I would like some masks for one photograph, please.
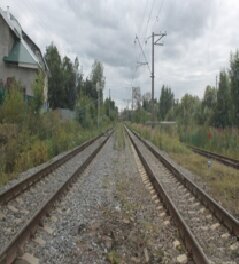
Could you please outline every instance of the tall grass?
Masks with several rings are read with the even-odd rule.
[[[135,124],[135,123],[131,125],[130,125],[132,129],[138,132],[143,138],[147,139],[152,142],[161,149],[167,152],[180,153],[189,153],[189,151],[184,144],[182,144],[179,140],[179,138],[175,129],[166,128],[158,128],[152,129],[151,127],[140,124]]]
[[[62,121],[57,113],[52,112],[36,117],[31,117],[35,120],[31,120],[31,122],[35,123],[36,131],[33,132],[25,123],[22,127],[19,125],[14,126],[6,123],[0,125],[0,138],[4,139],[0,144],[1,153],[0,158],[0,184],[1,186],[21,172],[30,168],[38,165],[50,159],[60,153],[60,152],[68,150],[97,135],[107,127],[105,126],[100,128],[88,129],[83,129],[77,121]],[[12,127],[16,127],[16,131],[11,134],[10,132]]]
[[[207,158],[202,157],[188,149],[183,142],[186,142],[193,145],[222,153],[222,149],[225,154],[237,156],[238,152],[239,135],[237,130],[218,130],[210,128],[211,140],[208,142],[208,132],[207,128],[202,127],[180,131],[179,135],[178,137],[177,129],[164,129],[162,128],[152,129],[146,126],[138,124],[131,124],[130,127],[139,133],[144,138],[152,142],[161,149],[167,152],[171,158],[183,167],[189,170],[198,178],[200,182],[203,181],[209,187],[209,191],[213,197],[220,201],[223,205],[225,207],[235,215],[239,215],[239,175],[238,170],[227,167],[215,161],[212,162],[212,165],[209,169]]]
[[[194,126],[194,127],[186,129],[182,127],[179,130],[179,136],[181,141],[191,145],[211,151],[216,152],[223,155],[234,158],[239,159],[239,130],[235,128],[218,129],[206,126]]]

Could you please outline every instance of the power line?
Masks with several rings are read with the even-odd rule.
[[[141,26],[141,30],[139,30],[139,35],[141,35],[142,30],[143,32],[143,27],[146,17],[147,5],[148,7],[149,0],[147,0],[144,10],[145,10],[142,22]]]
[[[146,61],[141,64],[142,65],[147,65],[150,75],[151,73],[149,65],[148,60],[144,51],[142,48],[140,41],[137,35],[136,34],[136,39],[138,42],[140,49],[145,60]],[[137,62],[139,65],[140,67],[140,62]]]
[[[146,30],[145,35],[145,39],[147,35],[149,22],[151,19],[152,14],[154,5],[155,4],[155,0],[153,0],[151,10],[150,10],[147,22]]]
[[[164,2],[164,0],[162,0],[159,10],[159,11],[156,16],[155,19],[155,21],[153,25],[154,27],[155,23],[159,21],[159,16],[161,12]]]

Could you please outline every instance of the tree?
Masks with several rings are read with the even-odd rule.
[[[231,125],[231,115],[232,111],[231,102],[231,93],[230,88],[229,77],[226,72],[225,70],[221,70],[219,76],[219,86],[217,94],[217,101],[214,122],[217,127],[221,127],[224,128],[229,125]]]
[[[161,91],[160,101],[159,106],[161,120],[165,120],[166,116],[169,112],[171,108],[173,105],[174,98],[174,94],[171,92],[171,88],[168,87],[163,85]]]
[[[71,109],[72,111],[74,107],[76,100],[76,74],[74,70],[74,68],[71,61],[68,57],[65,56],[63,59],[62,63],[62,67],[63,85],[63,95],[64,93],[63,100],[63,106]]]
[[[35,113],[39,114],[41,108],[44,103],[44,84],[45,86],[44,80],[44,76],[42,72],[40,71],[37,76],[32,86],[33,94],[33,98],[31,102],[32,109]]]
[[[101,102],[103,98],[102,98],[104,82],[103,77],[103,66],[101,62],[97,60],[95,60],[92,66],[92,70],[91,77],[92,83],[94,86],[94,88],[92,90],[92,97],[98,98],[98,92],[96,90],[96,85],[98,82],[101,88],[100,91],[100,94]]]
[[[10,84],[9,90],[1,107],[0,108],[0,118],[1,122],[12,123],[21,124],[24,122],[24,118],[26,110],[22,91],[22,87],[20,83],[14,80],[11,85]]]
[[[198,96],[194,96],[189,94],[185,94],[181,99],[179,106],[178,112],[179,116],[178,117],[179,121],[185,125],[186,127],[194,123],[198,123],[198,122],[200,118],[200,110],[201,104],[200,99]]]
[[[206,88],[202,101],[202,123],[207,122],[211,123],[212,122],[212,118],[214,114],[217,103],[217,89],[208,85]]]
[[[61,57],[57,48],[52,44],[46,48],[45,59],[47,63],[50,73],[50,75],[48,81],[48,98],[50,107],[54,109],[58,107],[63,107],[64,105],[64,93],[63,80],[61,64],[62,65]]]
[[[238,49],[235,53],[231,53],[230,64],[231,70],[230,68],[231,87],[231,91],[233,107],[233,118],[235,123],[239,128],[239,52]]]

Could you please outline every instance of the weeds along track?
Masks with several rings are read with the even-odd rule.
[[[44,178],[54,171],[56,169],[61,166],[66,162],[81,152],[91,144],[103,136],[103,133],[98,136],[86,142],[64,155],[58,159],[54,161],[49,165],[47,165],[31,175],[23,180],[7,188],[0,191],[0,205],[7,204],[10,200],[14,198],[20,194],[25,190],[29,189],[30,188],[36,183]],[[106,133],[109,132],[107,129]]]
[[[223,208],[179,171],[157,151],[155,147],[140,138],[138,134],[132,132],[127,130],[132,143],[138,154],[140,159],[155,190],[177,226],[182,239],[189,254],[196,264],[202,264],[206,263],[215,264],[234,264],[239,263],[239,244],[238,240],[239,234],[239,222]]]
[[[239,160],[234,159],[223,156],[213,152],[211,152],[197,148],[190,146],[189,146],[194,152],[200,154],[202,156],[219,161],[220,162],[227,166],[237,169],[239,169]]]
[[[60,198],[64,192],[76,179],[84,170],[94,158],[109,138],[112,132],[113,131],[107,131],[106,133],[86,143],[69,153],[56,164],[54,163],[47,167],[42,171],[38,172],[36,176],[29,177],[28,182],[24,183],[20,182],[20,187],[14,186],[14,194],[8,194],[8,192],[12,192],[12,188],[10,188],[3,193],[1,197],[0,216],[0,263],[10,263],[15,259],[23,244],[35,231],[41,222],[41,218],[46,215],[54,204],[56,200]]]

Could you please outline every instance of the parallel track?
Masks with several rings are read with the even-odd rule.
[[[96,155],[107,141],[111,135],[111,132],[107,132],[107,133],[96,138],[84,144],[78,148],[71,152],[61,159],[59,163],[50,165],[48,169],[44,170],[42,177],[47,178],[46,175],[51,174],[51,177],[55,177],[57,184],[51,189],[49,187],[47,192],[37,195],[44,196],[39,203],[39,207],[35,208],[33,212],[29,216],[20,227],[18,227],[17,233],[11,236],[7,242],[0,250],[0,264],[11,263],[15,260],[25,241],[31,237],[41,223],[43,217],[48,214],[49,210],[53,207],[56,201],[61,198],[64,193],[74,182],[80,174],[81,174],[94,158]],[[59,168],[63,163],[70,164],[71,159],[80,152],[89,149],[89,154],[84,159],[79,166],[71,175],[67,176],[63,175],[63,179],[56,178],[54,172],[58,167],[58,171],[61,169]],[[27,191],[30,195],[33,189],[39,190],[36,188],[42,181],[46,181],[40,177],[40,176],[36,176],[37,178],[41,178],[34,182],[36,184],[29,183],[26,185],[22,185],[23,187],[18,187],[18,192],[13,195],[5,194],[1,200],[3,209],[9,207],[5,204],[10,201],[11,203],[17,201],[18,197],[14,199],[17,195],[21,198],[22,192],[23,194]],[[12,216],[13,219],[20,212],[16,212],[16,214],[13,213],[14,217]],[[33,191],[32,196],[33,197],[36,195]],[[96,142],[98,139],[99,143]]]
[[[38,171],[25,179],[10,187],[1,192],[0,193],[0,205],[3,204],[7,204],[10,200],[14,198],[20,194],[24,191],[30,188],[39,181],[43,179],[48,175],[61,166],[66,162],[71,159],[79,153],[85,149],[91,144],[104,135],[103,134],[103,133],[98,136],[82,144],[78,147],[68,153],[48,166]]]
[[[195,147],[189,146],[194,152],[199,154],[205,157],[216,160],[222,163],[227,166],[237,169],[239,169],[239,160],[234,159],[226,157],[216,153],[207,151],[205,150],[200,149]]]
[[[196,264],[221,263],[238,263],[239,255],[232,255],[235,253],[230,251],[230,245],[237,242],[239,235],[239,222],[214,200],[201,189],[185,176],[164,157],[157,150],[153,145],[142,139],[137,133],[127,130],[132,143],[135,148],[152,184],[161,200],[179,229],[179,232],[187,250]],[[210,242],[210,235],[217,238]],[[153,163],[157,164],[153,168]],[[220,251],[224,252],[220,255]],[[162,169],[160,174],[159,169]]]

